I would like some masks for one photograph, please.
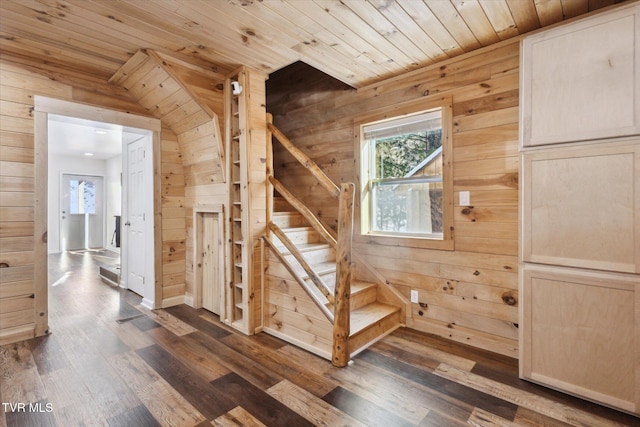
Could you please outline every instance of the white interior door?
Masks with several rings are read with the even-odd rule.
[[[145,140],[142,138],[127,145],[127,202],[126,206],[127,214],[124,225],[124,231],[127,235],[127,285],[130,290],[144,297],[146,247],[145,240],[145,222],[146,218],[144,198],[145,158]]]
[[[220,315],[220,273],[219,256],[221,248],[218,213],[202,213],[202,283],[202,307],[216,314]]]
[[[102,248],[104,243],[103,186],[103,177],[69,174],[63,174],[61,179],[60,202],[60,251],[79,250],[91,248]]]

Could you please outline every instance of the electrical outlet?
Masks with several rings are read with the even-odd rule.
[[[418,303],[419,301],[419,294],[417,290],[411,290],[411,295],[410,297],[411,303]]]
[[[459,194],[459,205],[462,206],[470,206],[470,192],[468,191],[460,191]]]

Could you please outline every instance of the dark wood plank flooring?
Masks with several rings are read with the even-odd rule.
[[[85,426],[305,426],[309,425],[392,426],[640,426],[638,418],[520,380],[517,375],[517,361],[405,328],[399,330],[357,356],[349,367],[339,370],[324,360],[266,334],[247,337],[222,324],[216,316],[204,310],[195,310],[185,305],[151,311],[139,305],[141,297],[101,281],[97,275],[99,264],[112,264],[118,260],[105,251],[50,255],[50,336],[0,347],[0,427]]]

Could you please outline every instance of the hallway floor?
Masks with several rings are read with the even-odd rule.
[[[397,331],[354,358],[353,364],[343,369],[334,368],[328,362],[266,334],[247,337],[222,324],[214,314],[182,305],[152,312],[140,306],[140,297],[101,281],[98,277],[99,264],[115,264],[119,260],[105,251],[50,255],[50,336],[0,347],[0,427],[53,426],[65,427],[86,426],[303,426],[307,425],[394,426],[621,426],[640,425],[640,419],[517,379],[517,361],[404,328]]]

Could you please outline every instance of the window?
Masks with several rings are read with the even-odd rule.
[[[395,237],[438,241],[451,240],[450,228],[452,223],[450,161],[445,162],[450,153],[449,140],[450,113],[447,106],[439,106],[390,118],[367,120],[359,124],[360,144],[361,193],[360,204],[360,226],[362,235]]]
[[[95,183],[87,180],[69,180],[69,214],[95,214]]]

